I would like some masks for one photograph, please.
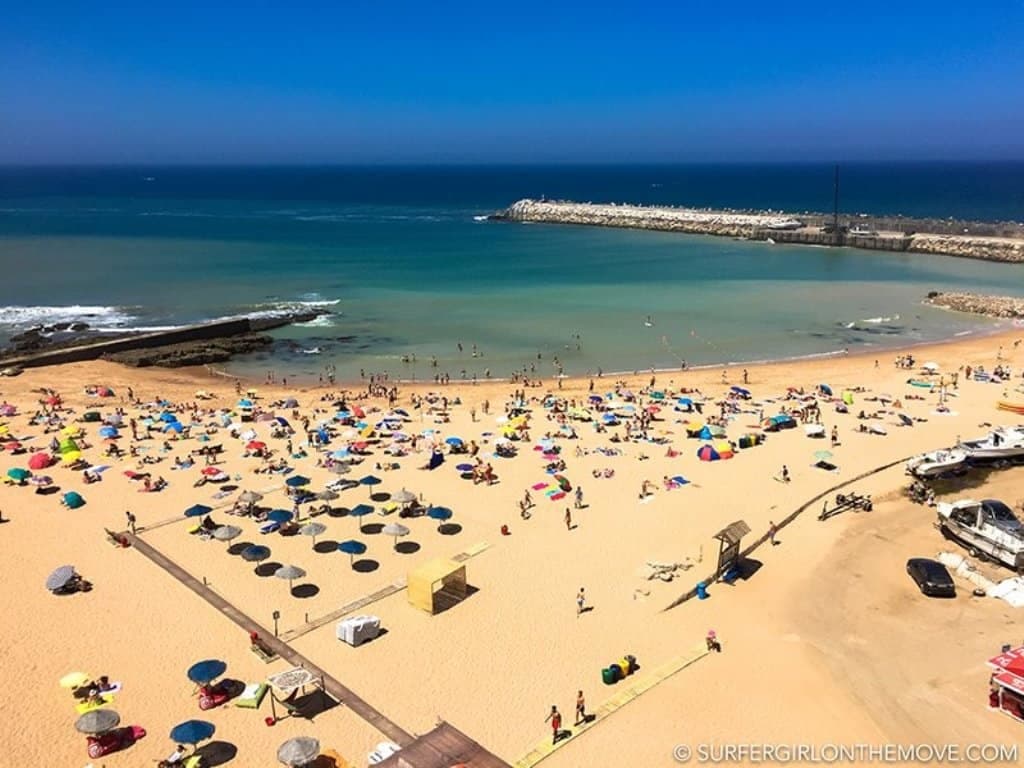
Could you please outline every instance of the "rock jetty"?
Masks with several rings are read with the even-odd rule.
[[[1018,297],[1010,297],[958,292],[943,293],[937,292],[930,292],[924,303],[960,312],[1004,319],[1017,319],[1024,318],[1024,298]]]
[[[843,217],[837,232],[830,217],[822,214],[803,214],[799,217],[770,211],[722,211],[698,209],[522,199],[489,218],[503,221],[564,224],[655,230],[812,245],[834,245],[876,250],[905,251],[1024,264],[1024,227],[1013,222],[991,223],[908,219],[900,217]]]

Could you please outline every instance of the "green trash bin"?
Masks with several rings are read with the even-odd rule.
[[[607,685],[615,684],[619,680],[620,671],[618,667],[613,665],[609,667],[602,669],[602,680]]]

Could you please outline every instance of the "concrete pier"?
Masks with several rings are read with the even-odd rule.
[[[495,220],[657,230],[799,244],[826,246],[843,246],[863,249],[938,254],[994,261],[1024,263],[1024,226],[1014,223],[970,222],[894,217],[842,217],[837,231],[832,225],[832,218],[821,213],[797,215],[773,212],[718,211],[683,208],[584,203],[523,199],[491,217]]]

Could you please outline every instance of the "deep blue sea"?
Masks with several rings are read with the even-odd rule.
[[[230,363],[228,369],[253,374],[269,369],[309,378],[333,364],[341,378],[358,377],[360,370],[420,379],[439,373],[502,377],[529,364],[550,376],[556,355],[567,372],[612,371],[801,356],[893,346],[983,331],[993,324],[920,305],[927,290],[974,290],[1024,295],[1024,267],[932,256],[784,246],[675,234],[488,222],[477,219],[523,197],[802,211],[831,209],[833,166],[734,166],[647,167],[285,168],[156,168],[0,169],[0,338],[33,324],[83,318],[106,329],[165,327],[214,318],[318,306],[335,314],[310,324],[277,331],[274,348]],[[840,207],[842,211],[1024,221],[1024,164],[1012,164],[842,166]]]

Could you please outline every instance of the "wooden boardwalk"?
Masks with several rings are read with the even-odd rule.
[[[561,739],[555,743],[547,736],[530,751],[514,763],[514,768],[531,768],[539,763],[561,748],[606,719],[617,710],[666,679],[708,655],[706,642],[694,647],[689,653],[680,656],[631,681],[629,678],[620,682],[616,694],[588,715],[593,719],[583,725],[575,726],[575,730],[570,737]]]
[[[303,667],[323,680],[324,687],[328,694],[343,704],[389,739],[403,747],[415,741],[411,735],[322,669],[291,647],[253,619],[241,611],[140,538],[131,534],[124,533],[131,546],[187,587],[248,633],[255,631],[259,634],[263,643],[283,659],[296,666]]]
[[[285,642],[290,642],[312,631],[362,608],[399,592],[406,588],[408,580],[404,577],[372,593],[360,597],[322,616],[313,619],[299,626],[279,634],[280,639]],[[486,542],[480,542],[464,551],[453,556],[452,561],[463,562],[485,551],[490,545]]]

